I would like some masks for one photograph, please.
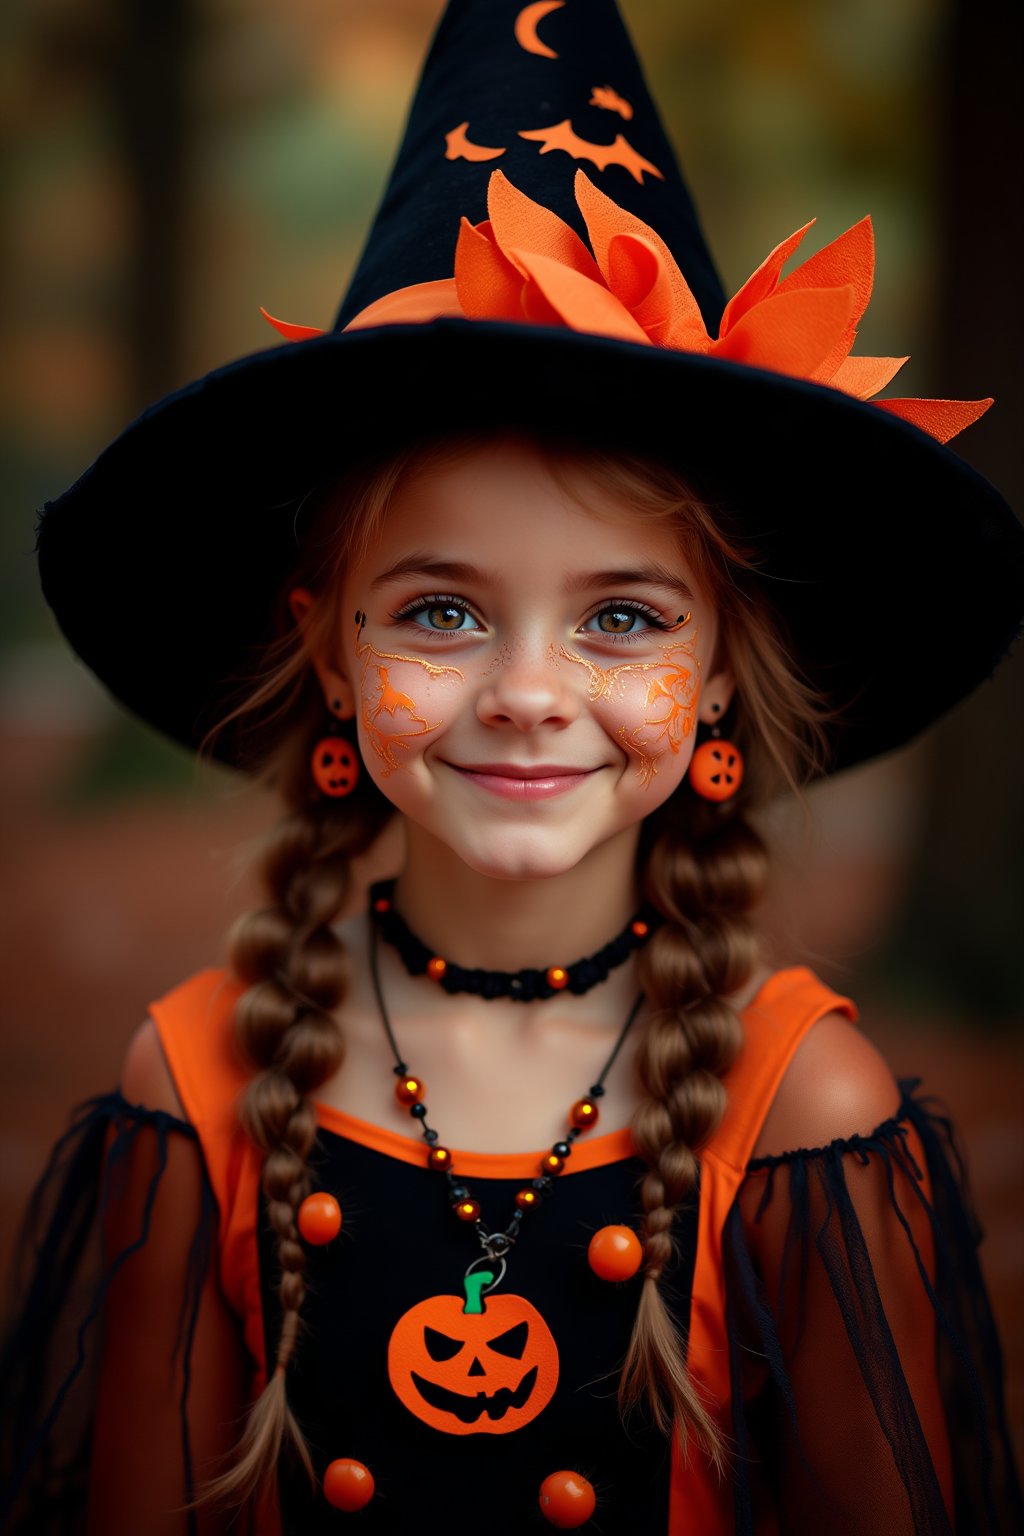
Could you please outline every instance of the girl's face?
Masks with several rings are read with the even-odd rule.
[[[728,707],[733,684],[727,671],[712,675],[717,635],[716,613],[696,585],[670,524],[642,523],[573,469],[580,506],[563,492],[538,455],[513,442],[476,447],[456,464],[432,466],[409,475],[395,493],[380,540],[346,574],[335,654],[315,661],[326,699],[356,713],[364,768],[410,824],[451,849],[469,867],[492,878],[531,879],[563,874],[612,838],[634,843],[642,820],[680,786],[693,752],[697,718],[712,721]],[[292,608],[300,618],[309,596],[296,590]]]

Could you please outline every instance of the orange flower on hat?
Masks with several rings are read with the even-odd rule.
[[[590,249],[561,218],[517,189],[498,169],[488,182],[487,219],[475,225],[462,218],[457,241],[453,277],[407,286],[375,300],[348,323],[346,331],[391,323],[422,322],[446,316],[550,325],[722,359],[826,385],[866,402],[889,383],[907,359],[850,356],[873,286],[874,244],[870,217],[862,220],[783,278],[782,270],[813,224],[813,220],[778,245],[725,306],[717,338],[709,336],[696,300],[665,242],[652,228],[599,190],[580,169],[575,174],[575,195],[590,237]],[[893,398],[871,402],[945,442],[979,418],[993,402]],[[322,332],[275,319],[262,313],[288,339],[299,340]]]

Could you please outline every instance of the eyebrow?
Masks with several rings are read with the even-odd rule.
[[[574,573],[567,577],[564,588],[568,593],[620,586],[655,585],[669,589],[687,601],[695,599],[692,590],[674,571],[655,562],[649,562],[635,567]],[[433,560],[426,552],[413,552],[386,569],[371,582],[371,588],[375,590],[408,575],[429,576],[453,582],[465,582],[492,589],[501,584],[496,576],[466,562]]]

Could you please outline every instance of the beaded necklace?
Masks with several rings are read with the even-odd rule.
[[[577,1138],[597,1123],[604,1083],[645,1000],[642,992],[636,998],[597,1080],[570,1108],[567,1134],[541,1159],[537,1177],[518,1191],[507,1228],[490,1231],[469,1188],[457,1179],[452,1152],[439,1143],[439,1133],[427,1124],[426,1085],[401,1057],[383,994],[379,965],[377,923],[368,922],[370,974],[384,1030],[395,1059],[396,1099],[420,1125],[428,1165],[448,1180],[450,1206],[458,1220],[475,1226],[482,1253],[465,1268],[460,1293],[428,1296],[402,1313],[391,1331],[386,1352],[391,1387],[407,1410],[427,1426],[448,1434],[514,1431],[533,1421],[544,1410],[556,1391],[560,1372],[559,1348],[543,1316],[524,1295],[497,1291],[505,1277],[510,1252],[519,1237],[524,1216],[552,1192],[554,1178],[564,1170]],[[596,1276],[608,1282],[630,1280],[643,1262],[643,1248],[632,1227],[612,1225],[597,1229],[590,1241],[587,1260]],[[541,1508],[553,1523],[579,1525],[593,1512],[595,1495],[591,1484],[578,1471],[554,1471],[541,1486]],[[490,1391],[456,1389],[431,1379],[436,1362],[448,1360],[468,1346],[491,1362],[504,1362],[510,1380]],[[354,1512],[373,1498],[374,1476],[364,1464],[347,1456],[333,1460],[324,1475],[324,1496],[337,1508]],[[298,1212],[298,1227],[312,1244],[329,1243],[341,1228],[341,1211],[334,1197],[323,1192],[309,1196]],[[565,1522],[555,1514],[564,1504],[575,1512]]]
[[[480,1204],[457,1178],[451,1151],[439,1143],[439,1133],[427,1125],[426,1084],[411,1071],[399,1052],[383,995],[379,971],[377,929],[370,923],[369,967],[380,1015],[395,1061],[396,1099],[418,1121],[428,1149],[426,1161],[429,1168],[444,1173],[448,1181],[450,1204],[458,1220],[474,1224],[485,1257],[473,1261],[470,1270],[482,1262],[501,1263],[500,1272],[492,1287],[500,1283],[506,1268],[506,1257],[518,1237],[523,1216],[552,1191],[554,1177],[563,1171],[572,1152],[572,1143],[599,1120],[598,1100],[605,1094],[604,1082],[644,1001],[643,992],[637,996],[602,1071],[586,1093],[569,1108],[569,1128],[564,1139],[556,1141],[540,1162],[538,1176],[515,1195],[515,1209],[505,1231],[489,1233],[483,1220]]]
[[[394,879],[374,883],[370,891],[370,909],[374,926],[399,953],[410,976],[426,975],[451,994],[470,993],[488,1001],[503,996],[523,1003],[549,998],[566,989],[580,996],[604,980],[634,952],[643,947],[664,919],[650,903],[644,903],[620,933],[594,954],[569,964],[559,963],[543,968],[522,968],[517,973],[464,967],[435,953],[412,932],[393,904]]]

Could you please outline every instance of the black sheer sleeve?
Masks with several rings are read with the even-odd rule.
[[[867,1136],[751,1161],[726,1224],[723,1241],[736,1448],[734,1483],[739,1534],[777,1530],[787,1536],[910,1536],[1017,1536],[1024,1531],[1024,1507],[1005,1412],[1002,1353],[978,1257],[982,1232],[971,1203],[964,1164],[950,1121],[912,1079],[902,1081],[899,1113]]]
[[[193,1126],[163,1111],[132,1105],[116,1090],[76,1105],[67,1131],[55,1145],[46,1168],[30,1198],[20,1230],[8,1284],[8,1316],[0,1358],[0,1531],[38,1536],[85,1531],[91,1437],[101,1351],[104,1297],[119,1270],[149,1240],[152,1214],[173,1136],[199,1142]],[[217,1205],[204,1169],[198,1221],[188,1255],[188,1283],[182,1296],[173,1358],[181,1360],[184,1384],[181,1395],[181,1455],[184,1472],[183,1501],[194,1496],[187,1409],[192,1346],[203,1283],[217,1242]],[[142,1167],[147,1179],[137,1232],[115,1252],[104,1239],[104,1214],[134,1168]]]

